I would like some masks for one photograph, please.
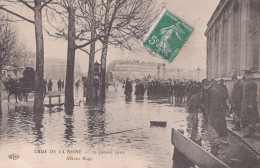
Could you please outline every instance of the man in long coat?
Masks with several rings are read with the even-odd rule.
[[[259,123],[259,115],[257,103],[257,85],[255,81],[253,80],[253,76],[251,72],[250,71],[246,71],[246,80],[243,86],[243,96],[241,114],[241,122],[242,126],[246,128],[246,133],[244,136],[244,137],[248,137],[254,134],[255,132],[255,124]]]
[[[236,75],[234,75],[233,74],[232,79],[234,83],[234,85],[231,94],[231,108],[233,113],[235,117],[235,127],[231,129],[234,131],[239,131],[241,129],[240,124],[240,118],[241,108],[241,104],[243,96],[243,87],[242,83],[238,80]]]
[[[204,89],[206,93],[206,108],[208,119],[208,127],[207,129],[210,137],[211,147],[211,153],[216,156],[218,155],[218,151],[220,139],[220,135],[224,132],[227,132],[227,128],[226,124],[225,115],[223,111],[221,109],[222,102],[221,97],[221,95],[218,89],[214,86],[210,85],[210,82],[206,79],[205,78],[202,82]]]
[[[191,120],[191,124],[192,124],[191,126],[192,130],[191,134],[191,138],[195,143],[196,141],[197,134],[198,122],[198,114],[200,109],[202,110],[206,100],[206,96],[204,92],[200,92],[196,94],[191,97],[190,102],[188,109],[190,114]]]
[[[224,85],[224,81],[222,78],[219,82],[219,90],[221,94],[222,98],[222,104],[223,102],[222,106],[223,104],[223,109],[226,113],[228,111],[227,100],[229,96],[228,94],[228,90],[225,84]]]

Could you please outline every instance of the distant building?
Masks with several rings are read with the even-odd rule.
[[[178,78],[183,79],[190,79],[197,80],[198,76],[198,71],[196,70],[189,70],[172,68],[168,68],[162,64],[161,63],[143,62],[137,61],[139,60],[127,61],[117,60],[108,65],[108,71],[109,71],[113,74],[113,78],[117,79],[124,80],[128,78],[133,79],[142,79],[149,76],[150,79],[158,79],[158,71],[159,73],[159,78],[162,79],[170,79],[168,78],[174,79]],[[205,78],[206,74],[206,70],[200,70],[200,79]]]
[[[199,71],[196,69],[192,70],[188,69],[168,69],[167,72],[167,78],[176,79],[176,78],[178,79],[182,79],[193,80],[198,81],[198,80],[200,81],[205,78],[206,78],[206,70],[204,69],[200,69]]]
[[[66,77],[66,68],[67,64],[66,59],[54,58],[45,58],[44,65],[44,78],[47,79],[65,79]],[[76,80],[82,77],[83,76],[82,73],[80,66],[77,62],[75,65],[74,75],[75,73],[74,79]]]
[[[44,79],[65,79],[66,77],[66,68],[67,64],[66,59],[56,58],[52,58],[46,57],[44,60]],[[74,75],[75,73],[75,81],[83,76],[82,73],[80,66],[77,62],[75,65]],[[31,55],[27,60],[26,66],[33,67],[35,70],[35,55]]]
[[[260,4],[260,0],[221,0],[215,11],[212,16],[208,23],[208,27],[205,33],[207,37],[207,78],[223,78],[230,79],[233,74],[238,74],[241,78],[245,70],[251,70],[255,73],[255,77],[260,78],[259,69],[260,60],[259,57],[260,52],[259,48],[260,44],[259,38]]]
[[[141,62],[137,60],[130,61],[125,61],[119,60],[112,62],[108,67],[108,71],[111,71],[113,74],[113,78],[117,79],[124,80],[128,78],[133,79],[141,79],[147,77],[149,74],[152,79],[155,78],[157,78],[157,67],[160,66],[161,66],[161,64],[153,63]]]

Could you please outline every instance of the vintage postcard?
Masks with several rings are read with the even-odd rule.
[[[259,116],[260,90],[260,52],[259,48],[260,44],[260,0],[79,0],[0,0],[0,7],[0,168],[173,168],[260,168],[260,120]]]

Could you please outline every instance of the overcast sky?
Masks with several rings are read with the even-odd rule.
[[[189,24],[195,28],[193,33],[180,52],[172,63],[166,63],[167,67],[177,68],[192,69],[196,69],[199,67],[205,70],[206,66],[206,37],[203,35],[207,27],[207,23],[213,13],[219,2],[219,0],[212,0],[208,1],[204,0],[167,0],[166,8],[170,11],[184,20]],[[108,53],[108,63],[116,59],[123,59],[127,60],[132,59],[144,61],[149,61],[156,62],[160,63],[165,62],[163,59],[152,56],[139,44],[134,45],[138,47],[135,53],[124,51],[114,48],[110,46]],[[45,57],[54,57],[66,59],[67,51],[67,42],[50,37],[45,33],[44,36],[45,53]],[[24,22],[20,22],[18,25],[19,36],[22,40],[25,45],[29,47],[33,51],[35,51],[35,42],[34,25]],[[77,51],[76,54],[76,62],[80,63],[81,69],[85,72],[87,72],[88,66],[88,56],[84,53]],[[97,56],[98,61],[100,57]]]

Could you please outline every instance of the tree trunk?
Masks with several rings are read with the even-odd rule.
[[[95,42],[92,42],[90,45],[89,63],[88,77],[87,94],[87,99],[88,101],[92,101],[93,99],[93,91],[94,73],[94,67],[95,49]],[[91,8],[92,19],[91,20],[91,39],[97,38],[96,37],[96,33],[95,29],[96,25],[96,16],[95,18],[96,12],[96,4],[95,0],[92,1],[93,5]]]
[[[106,96],[106,59],[108,48],[108,40],[109,40],[107,36],[104,40],[102,52],[101,57],[101,73],[102,77],[101,78],[101,91],[100,95],[101,99],[105,100]]]
[[[35,89],[34,108],[34,112],[37,113],[43,112],[44,108],[43,107],[43,102],[44,96],[43,98],[44,86],[44,81],[43,77],[44,71],[44,50],[42,26],[42,21],[41,4],[41,0],[34,0],[35,4],[34,16],[35,18],[35,27],[36,47],[36,68],[35,85]]]
[[[2,65],[0,62],[0,118],[2,118]],[[0,54],[2,54],[2,51],[0,51],[1,53]]]
[[[101,57],[101,89],[100,96],[101,100],[105,100],[106,96],[106,58],[108,49],[109,35],[108,37],[109,32],[107,32],[111,30],[111,23],[109,23],[109,13],[111,1],[108,1],[108,3],[106,9],[105,21],[104,34],[108,35],[104,38],[103,45],[103,47]]]
[[[65,92],[65,100],[66,104],[65,104],[67,108],[69,107],[73,107],[74,105],[74,75],[75,57],[75,9],[73,6],[69,6],[68,9],[69,16],[68,31],[68,42],[67,61],[66,77]]]

